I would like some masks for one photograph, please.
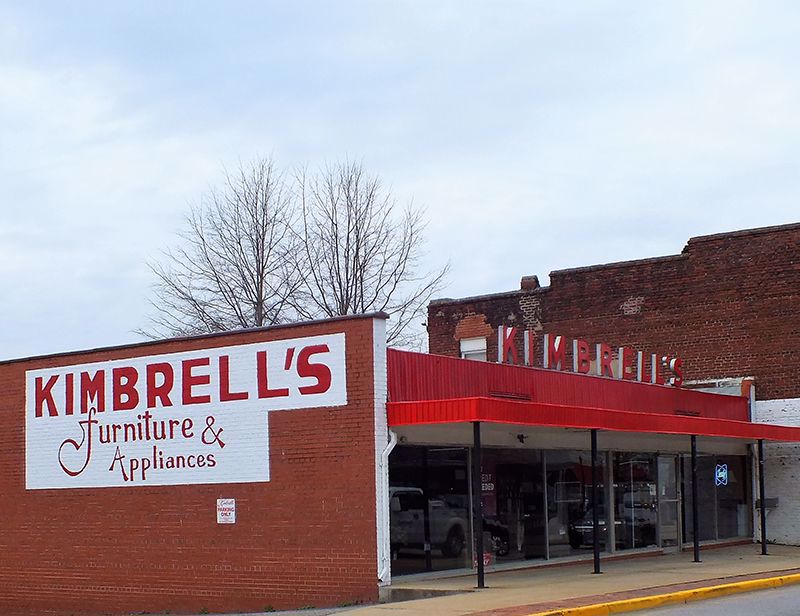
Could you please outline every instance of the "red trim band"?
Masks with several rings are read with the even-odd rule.
[[[476,421],[508,424],[648,433],[695,435],[753,440],[766,440],[788,442],[800,442],[800,427],[795,427],[719,419],[634,412],[533,402],[524,402],[483,397],[401,402],[390,402],[387,406],[389,427],[470,422]]]

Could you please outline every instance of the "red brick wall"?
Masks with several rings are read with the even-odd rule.
[[[254,611],[372,601],[377,599],[373,391],[372,318],[356,318],[265,330],[0,364],[0,520],[0,614],[99,614],[152,612]],[[348,405],[341,407],[270,413],[271,482],[265,483],[88,489],[26,490],[24,441],[25,371],[31,369],[340,332],[345,331]],[[216,498],[236,498],[236,525],[216,524]]]
[[[460,300],[444,300],[430,303],[428,323],[430,352],[458,356],[457,326],[462,319],[479,315],[495,330],[501,323],[585,339],[591,343],[606,342],[614,347],[627,346],[646,351],[682,356],[686,380],[747,376],[756,376],[756,394],[759,399],[800,397],[800,365],[792,359],[800,341],[800,224],[692,238],[680,255],[552,272],[550,287]],[[496,360],[496,332],[489,339],[489,360]],[[537,365],[541,365],[541,336],[537,336]]]

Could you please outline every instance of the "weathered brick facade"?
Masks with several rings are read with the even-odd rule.
[[[334,605],[377,600],[375,459],[376,407],[373,349],[383,350],[382,344],[373,345],[374,318],[354,318],[6,362],[0,364],[0,488],[3,531],[0,535],[0,610],[2,614],[76,614],[233,612]],[[270,482],[260,483],[26,490],[25,443],[25,370],[335,333],[346,334],[347,405],[270,413]],[[216,498],[236,498],[237,522],[228,526],[216,523]]]
[[[551,333],[618,346],[682,357],[686,380],[755,376],[757,399],[800,398],[800,363],[792,360],[800,339],[800,224],[781,226],[692,238],[679,255],[551,272],[551,286],[539,287],[535,277],[524,277],[521,290],[458,300],[436,300],[430,304],[428,317],[429,349],[431,353],[458,356],[460,338],[472,337],[474,329],[464,328],[463,323],[485,322],[492,332],[487,338],[487,359],[497,361],[497,327],[504,324],[537,331],[536,365],[541,365],[541,333]],[[516,337],[521,354],[522,337]]]
[[[542,366],[542,334],[550,333],[611,345],[615,352],[621,345],[646,352],[682,357],[685,380],[701,381],[743,377],[754,377],[756,400],[752,410],[752,421],[800,426],[800,363],[796,360],[800,339],[800,223],[691,238],[681,254],[551,272],[551,286],[540,288],[536,276],[523,277],[520,290],[457,300],[442,299],[430,303],[428,316],[429,352],[457,357],[460,339],[480,335],[460,324],[482,322],[493,332],[487,337],[487,360],[497,361],[497,327],[503,325],[536,330],[534,365]],[[800,546],[800,445],[767,443],[766,448],[766,496],[779,498],[779,507],[768,511],[768,540]],[[518,352],[522,358],[522,336],[516,337]],[[571,366],[571,347],[567,347],[567,364]]]

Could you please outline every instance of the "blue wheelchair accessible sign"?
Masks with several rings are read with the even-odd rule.
[[[715,468],[715,482],[716,486],[724,486],[728,485],[728,468],[727,464],[717,464]]]

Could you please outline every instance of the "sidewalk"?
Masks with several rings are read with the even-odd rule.
[[[702,563],[692,563],[692,551],[675,554],[643,557],[604,562],[601,575],[592,575],[592,563],[588,562],[552,567],[534,567],[522,570],[490,573],[486,576],[487,589],[475,590],[475,575],[440,579],[404,581],[396,580],[392,587],[412,591],[457,592],[444,596],[348,609],[336,613],[351,616],[412,616],[416,615],[453,616],[521,616],[584,605],[601,604],[639,597],[660,595],[736,582],[736,591],[746,590],[754,586],[743,582],[750,580],[800,574],[800,547],[769,546],[770,556],[761,556],[759,544],[703,550],[701,554]],[[784,580],[794,582],[795,578]]]

